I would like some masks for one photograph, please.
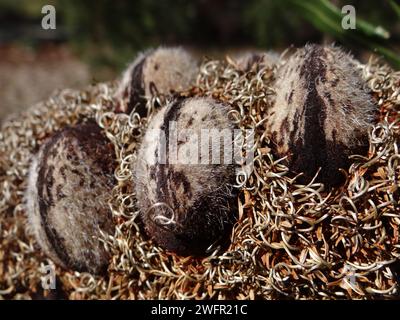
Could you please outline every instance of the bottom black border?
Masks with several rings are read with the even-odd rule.
[[[281,319],[316,318],[324,320],[325,317],[337,319],[349,319],[353,316],[359,318],[364,315],[373,315],[377,314],[383,317],[398,314],[400,307],[400,300],[360,301],[228,301],[69,301],[56,300],[52,301],[0,301],[1,319],[18,319],[24,315],[41,319],[48,317],[52,319],[64,318],[73,320],[88,316],[94,320],[98,315],[102,319],[130,319],[134,320],[149,319],[270,319],[276,318]]]

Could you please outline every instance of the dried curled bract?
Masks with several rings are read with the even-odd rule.
[[[182,255],[195,255],[204,253],[211,246],[224,240],[234,220],[235,194],[233,185],[235,181],[234,149],[233,144],[234,127],[228,116],[229,107],[209,98],[193,98],[191,99],[179,99],[159,111],[150,122],[139,151],[136,170],[136,192],[141,214],[147,233],[162,247]]]
[[[118,100],[120,100],[120,111],[129,113],[136,107],[136,111],[142,116],[146,116],[147,112],[146,107],[146,101],[150,98],[159,94],[168,95],[188,89],[194,84],[198,69],[198,64],[191,54],[183,49],[178,47],[165,48],[161,47],[157,49],[148,51],[139,55],[124,73],[116,95]]]
[[[308,45],[292,55],[277,71],[277,77],[275,85],[276,96],[273,107],[269,110],[266,128],[274,144],[274,151],[279,157],[288,156],[287,161],[291,170],[296,173],[304,173],[302,180],[309,181],[321,167],[318,180],[328,185],[335,185],[343,181],[343,176],[339,173],[339,168],[347,169],[350,163],[349,156],[353,154],[366,154],[368,146],[368,131],[374,120],[374,112],[376,108],[369,93],[364,89],[365,85],[362,79],[357,61],[337,47],[330,46]]]
[[[88,123],[65,128],[51,136],[41,147],[30,167],[28,186],[26,191],[27,211],[29,223],[27,231],[32,232],[43,251],[56,263],[69,269],[94,273],[102,272],[108,263],[108,255],[99,239],[101,230],[107,233],[113,233],[113,225],[111,213],[108,204],[108,199],[114,183],[113,175],[115,162],[114,151],[112,146],[95,123]]]

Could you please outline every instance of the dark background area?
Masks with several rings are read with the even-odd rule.
[[[276,50],[281,51],[290,45],[301,46],[308,42],[323,43],[337,42],[350,50],[364,62],[372,52],[382,55],[396,68],[400,69],[400,2],[395,0],[369,1],[362,0],[346,1],[310,0],[306,1],[288,0],[191,0],[164,1],[160,0],[137,0],[133,1],[113,0],[0,0],[0,118],[11,110],[28,105],[45,98],[56,88],[69,87],[81,87],[87,83],[114,79],[139,50],[160,45],[182,45],[204,54],[221,56],[230,51],[249,49]],[[50,3],[56,8],[57,30],[45,30],[41,29],[42,7]],[[341,29],[342,5],[352,4],[356,10],[357,30],[345,30]]]

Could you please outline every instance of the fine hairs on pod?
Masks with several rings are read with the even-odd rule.
[[[258,67],[266,67],[271,68],[275,66],[279,61],[279,56],[276,52],[270,51],[266,52],[258,51],[246,51],[239,54],[232,56],[237,68],[242,71],[247,72],[253,67],[256,63]]]
[[[142,218],[147,234],[159,245],[165,249],[181,255],[202,255],[212,248],[217,247],[226,240],[235,218],[236,196],[235,182],[236,176],[232,145],[234,128],[229,116],[230,107],[210,98],[181,98],[174,101],[162,109],[150,120],[148,128],[140,147],[135,171],[136,183],[136,194]],[[219,143],[215,143],[215,138],[220,133],[224,133],[224,139],[217,137]],[[204,131],[209,132],[209,136],[203,137]],[[171,143],[176,137],[176,146]],[[166,139],[159,139],[164,134]],[[225,141],[225,137],[231,138]],[[216,158],[211,157],[216,154]]]
[[[367,155],[368,147],[368,131],[374,121],[376,109],[370,94],[365,88],[358,62],[351,56],[338,47],[333,46],[307,45],[303,48],[299,49],[280,66],[277,71],[275,87],[276,95],[273,106],[267,114],[266,129],[271,139],[273,146],[273,150],[277,157],[287,156],[286,161],[291,172],[304,174],[299,178],[299,182],[308,183],[320,170],[316,181],[322,182],[327,186],[334,186],[344,182],[344,176],[340,173],[341,168],[347,170],[351,162],[349,156],[355,154]]]
[[[114,226],[111,213],[108,204],[108,198],[114,185],[114,177],[115,157],[112,145],[103,134],[97,124],[92,122],[67,127],[55,133],[46,140],[33,160],[29,172],[28,185],[25,196],[27,205],[28,225],[27,231],[34,236],[42,250],[57,264],[65,268],[76,271],[84,271],[96,274],[104,272],[107,267],[109,256],[100,240],[100,229],[105,233],[113,233]]]
[[[198,72],[198,61],[186,50],[180,47],[158,47],[160,48],[145,51],[144,53],[140,53],[124,72],[117,91],[116,96],[119,106],[117,111],[122,112],[129,113],[134,109],[142,116],[146,116],[148,111],[146,107],[147,101],[153,97],[160,94],[166,96],[172,95],[177,92],[183,91],[188,89],[195,84],[196,76]]]

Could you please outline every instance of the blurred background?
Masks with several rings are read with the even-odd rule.
[[[116,0],[0,0],[0,122],[11,112],[23,109],[34,103],[47,98],[56,88],[81,88],[88,84],[115,79],[138,51],[160,45],[183,45],[201,54],[220,56],[232,51],[258,49],[283,51],[288,45],[301,46],[308,42],[323,43],[335,42],[344,46],[365,62],[372,53],[383,56],[395,68],[400,70],[400,0],[360,0],[356,1],[326,0],[244,0],[136,0],[132,1]],[[56,30],[45,30],[41,27],[42,7],[48,3],[56,8]],[[340,26],[344,15],[341,9],[345,5],[353,5],[356,11],[356,29],[345,30]]]

